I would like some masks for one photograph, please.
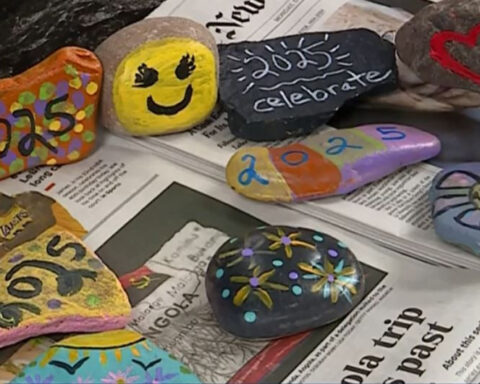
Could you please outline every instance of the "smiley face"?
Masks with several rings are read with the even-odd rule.
[[[159,40],[146,42],[130,53],[123,59],[118,67],[114,78],[113,89],[113,98],[115,110],[118,119],[125,129],[132,135],[154,135],[180,131],[188,129],[204,121],[210,114],[215,106],[217,99],[217,67],[215,55],[207,46],[198,41],[188,38],[166,38]]]

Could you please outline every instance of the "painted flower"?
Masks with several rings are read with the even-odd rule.
[[[54,378],[53,375],[50,375],[43,379],[42,378],[41,376],[37,374],[38,375],[32,376],[26,376],[25,379],[25,383],[28,384],[50,384],[52,383]]]
[[[276,252],[265,250],[259,249],[263,243],[264,239],[260,237],[256,236],[248,236],[243,242],[240,248],[235,249],[230,251],[224,252],[219,255],[219,259],[232,259],[225,267],[231,267],[238,264],[244,260],[249,260],[250,264],[249,269],[254,269],[253,256],[258,255],[274,255]]]
[[[94,384],[92,379],[88,378],[84,378],[78,377],[76,383],[77,384]]]
[[[274,304],[270,295],[267,291],[267,289],[282,291],[289,291],[288,287],[282,284],[267,281],[275,274],[275,270],[268,271],[261,274],[260,267],[255,267],[251,277],[245,276],[231,276],[229,280],[233,283],[247,284],[237,291],[233,299],[234,305],[241,306],[249,296],[253,293],[267,308],[271,309]]]
[[[312,280],[320,280],[311,286],[311,292],[315,293],[322,292],[326,300],[329,296],[333,304],[337,302],[340,293],[351,303],[351,296],[357,294],[356,284],[359,282],[356,269],[350,266],[348,267],[344,267],[344,260],[341,260],[336,267],[326,258],[323,266],[315,262],[311,262],[311,265],[304,263],[299,263],[298,266],[301,270],[309,274],[303,275],[303,279]]]
[[[175,373],[165,374],[163,373],[163,369],[162,367],[158,367],[155,371],[155,375],[153,376],[149,373],[147,371],[145,378],[146,381],[145,384],[159,384],[168,383],[168,381],[178,376],[179,375]]]
[[[463,226],[473,229],[480,230],[480,179],[477,175],[465,170],[458,170],[447,173],[439,179],[435,186],[436,191],[440,191],[439,195],[435,198],[433,205],[433,217],[436,218],[439,216],[448,214],[451,215],[454,221]]]
[[[132,376],[128,377],[132,367],[128,367],[124,372],[119,371],[115,374],[114,372],[110,372],[103,380],[102,378],[102,383],[107,384],[133,384],[137,379],[138,381],[138,376]]]
[[[316,250],[316,246],[299,240],[297,240],[301,233],[298,232],[287,235],[281,228],[277,228],[277,234],[265,233],[264,234],[265,237],[272,242],[269,247],[270,250],[277,250],[284,247],[287,258],[291,258],[293,254],[292,246],[298,246]]]

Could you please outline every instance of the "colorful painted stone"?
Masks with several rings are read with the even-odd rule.
[[[78,221],[70,215],[68,211],[60,204],[53,199],[37,192],[27,192],[12,196],[10,196],[0,193],[0,258],[13,249],[26,242],[33,240],[43,232],[56,226],[71,233],[80,238],[86,234],[86,231]]]
[[[446,87],[467,89],[476,92],[480,92],[480,46],[478,42],[480,35],[480,0],[445,0],[425,7],[400,29],[396,36],[396,44],[399,58],[421,79],[429,83]]]
[[[138,333],[126,329],[101,333],[69,337],[53,345],[20,373],[10,384],[38,383],[59,384],[73,383],[108,384],[193,384],[200,383],[199,379],[187,367]]]
[[[96,51],[105,67],[105,90],[103,94],[101,118],[102,124],[116,133],[138,136],[163,134],[187,130],[202,122],[208,117],[216,105],[218,90],[218,52],[214,38],[205,27],[188,19],[173,17],[150,18],[129,26],[114,34],[99,46]]]
[[[256,200],[289,202],[293,201],[310,200],[326,196],[346,194],[364,185],[386,176],[405,166],[417,163],[435,156],[440,152],[441,144],[435,136],[411,127],[389,124],[369,125],[351,129],[325,131],[309,137],[302,142],[278,148],[252,147],[239,150],[231,158],[226,169],[226,178],[229,185],[240,194]]]
[[[100,62],[93,53],[82,48],[69,47],[61,49],[34,67],[17,76],[0,80],[0,179],[40,165],[50,165],[71,163],[87,156],[93,149],[96,136],[96,115],[102,78],[102,68]]]
[[[365,94],[396,88],[397,80],[394,47],[391,43],[383,39],[374,32],[366,29],[358,29],[329,33],[313,33],[296,35],[256,42],[242,42],[220,46],[221,75],[220,92],[221,101],[228,113],[229,127],[234,135],[245,139],[257,141],[282,139],[292,136],[306,135],[325,123],[346,103]]]
[[[248,233],[242,238],[233,238],[224,243],[211,260],[207,270],[206,285],[208,299],[219,323],[226,330],[237,336],[245,338],[264,339],[278,338],[319,327],[339,319],[347,314],[362,299],[364,292],[364,278],[361,266],[350,249],[342,242],[326,234],[302,228],[272,226],[258,228]]]
[[[36,336],[51,333],[96,332],[124,327],[128,321],[131,309],[126,295],[116,277],[93,252],[89,251],[79,239],[66,231],[49,229],[32,241],[24,243],[4,256],[0,261],[1,280],[4,282],[0,288],[0,348]]]
[[[438,236],[445,241],[456,245],[480,257],[480,163],[465,163],[447,167],[437,175],[432,184],[430,195],[433,207],[432,211],[435,229]]]

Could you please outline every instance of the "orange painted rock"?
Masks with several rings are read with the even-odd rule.
[[[65,164],[79,160],[87,156],[93,148],[96,136],[96,126],[97,110],[102,80],[102,66],[97,57],[90,51],[76,47],[67,47],[59,50],[37,65],[17,76],[0,80],[0,179],[40,165]]]

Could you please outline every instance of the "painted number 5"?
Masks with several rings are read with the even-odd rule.
[[[376,130],[383,136],[381,137],[383,141],[391,140],[395,141],[398,140],[402,140],[406,138],[406,134],[398,129],[398,128],[391,126],[380,126],[382,127],[377,127]]]

